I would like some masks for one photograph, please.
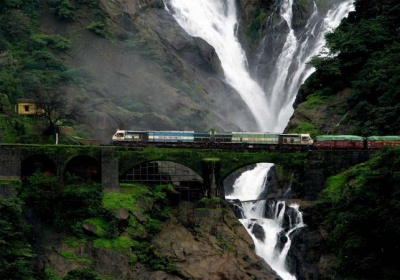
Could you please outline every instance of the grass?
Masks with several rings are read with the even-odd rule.
[[[65,258],[67,259],[71,259],[76,261],[80,263],[83,263],[90,264],[93,262],[90,259],[77,257],[74,252],[68,251],[63,251],[59,254]]]
[[[131,249],[134,245],[134,240],[133,240],[129,237],[124,236],[120,236],[114,239],[110,239],[102,238],[94,240],[93,243],[94,247],[98,249],[102,247],[102,248],[113,249],[120,252],[126,251],[130,251]]]
[[[131,211],[138,211],[139,209],[136,204],[139,198],[150,194],[146,186],[138,184],[121,184],[120,186],[123,192],[124,193],[105,193],[103,196],[103,205],[106,209],[111,210],[117,210],[121,208]]]
[[[110,228],[110,225],[103,219],[99,217],[95,218],[87,219],[83,222],[93,225],[96,229],[95,231],[98,236],[105,236]]]
[[[121,208],[123,208],[130,211],[137,211],[138,209],[136,205],[137,200],[130,194],[128,193],[107,193],[103,195],[103,205],[106,209],[111,210],[117,210]]]
[[[303,103],[304,108],[307,109],[313,109],[320,105],[324,105],[328,103],[332,97],[327,96],[323,96],[318,93],[320,92],[316,92],[308,96],[307,97],[307,101]]]
[[[79,239],[75,237],[71,236],[66,237],[63,241],[65,243],[70,246],[75,248],[85,243],[86,243],[87,240],[85,239]]]
[[[321,194],[322,198],[325,200],[329,200],[334,202],[338,202],[342,196],[343,190],[347,185],[349,178],[349,173],[350,172],[346,171],[341,173],[334,176],[329,177],[326,182],[327,187],[325,188]]]

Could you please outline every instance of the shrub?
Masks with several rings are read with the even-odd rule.
[[[52,0],[51,3],[51,5],[54,11],[59,18],[71,21],[75,20],[75,17],[74,12],[76,8],[69,0]]]

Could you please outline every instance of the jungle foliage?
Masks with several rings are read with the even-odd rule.
[[[347,106],[352,113],[349,124],[351,128],[351,133],[359,135],[398,135],[400,130],[400,79],[400,30],[397,23],[400,19],[400,7],[396,0],[377,1],[357,0],[355,3],[356,11],[351,13],[334,32],[327,34],[326,38],[330,56],[314,57],[310,63],[318,69],[310,78],[303,90],[310,94],[318,90],[323,95],[333,95],[347,86],[351,91]]]
[[[398,279],[400,272],[397,260],[394,256],[400,247],[400,242],[397,237],[400,233],[400,173],[400,148],[395,149],[385,149],[378,153],[368,162],[357,166],[343,173],[330,178],[327,182],[327,187],[320,197],[315,214],[319,219],[318,223],[329,231],[328,246],[337,256],[336,270],[341,279]]]
[[[35,222],[44,225],[53,231],[64,236],[63,242],[74,248],[89,243],[96,249],[110,249],[126,254],[131,264],[140,263],[153,270],[159,269],[173,273],[176,269],[169,259],[158,254],[156,248],[152,243],[152,238],[161,230],[163,222],[167,220],[170,212],[176,201],[176,193],[172,185],[162,185],[151,188],[138,184],[122,184],[120,193],[110,192],[104,194],[100,184],[83,180],[70,175],[63,183],[58,177],[36,171],[24,181],[19,191],[20,204],[21,202],[34,213]],[[21,258],[18,269],[21,273],[35,273],[37,279],[62,279],[51,271],[35,271],[31,257],[30,248],[21,239],[22,248],[16,247],[21,243],[15,243],[15,252],[10,248],[7,252],[13,251],[9,257],[0,254],[0,262],[15,255]],[[95,279],[104,280],[109,278],[101,276],[89,268],[70,271],[63,279]],[[95,261],[89,256],[81,256],[69,250],[61,251],[60,256],[80,264],[91,266]],[[118,219],[115,214],[122,208],[130,213],[129,219]],[[0,228],[0,248],[2,248],[2,239],[6,240]],[[1,217],[0,226],[3,222],[6,217]],[[2,205],[0,200],[0,210],[3,211]],[[21,215],[20,222],[25,221]],[[41,251],[39,247],[33,251]],[[14,227],[21,225],[17,222]],[[21,277],[16,279],[30,279]],[[2,272],[0,266],[0,277]]]
[[[32,239],[30,227],[24,218],[22,212],[23,201],[18,198],[14,198],[6,199],[0,198],[0,279],[21,280],[34,279],[32,269],[33,265],[32,260],[33,256],[30,244],[29,243]]]
[[[14,115],[14,108],[19,98],[30,98],[46,106],[45,116],[38,114],[41,121],[31,125],[36,126],[36,131],[42,131],[54,134],[55,126],[61,121],[65,122],[76,120],[78,115],[75,106],[70,107],[62,87],[71,83],[82,84],[82,80],[90,78],[88,74],[81,70],[66,66],[63,61],[65,54],[71,47],[73,42],[63,36],[52,34],[48,34],[39,27],[39,11],[38,0],[5,0],[0,2],[0,113],[8,116],[7,122],[20,123],[22,119]],[[76,15],[86,12],[89,19],[93,21],[85,28],[111,40],[113,36],[108,20],[100,8],[97,0],[52,0],[47,3],[52,11],[60,20],[73,21]],[[16,138],[0,136],[1,142],[14,142],[29,143],[29,137],[24,138],[20,135]],[[6,126],[0,126],[0,131],[7,130]],[[18,135],[18,129],[9,133]],[[36,143],[42,143],[41,139],[35,138]]]
[[[38,28],[37,19],[38,18],[36,1],[19,1],[2,1],[0,8],[0,66],[0,74],[2,78],[0,82],[0,93],[6,95],[11,102],[15,104],[17,98],[28,98],[32,97],[32,93],[38,92],[49,91],[59,84],[68,80],[70,78],[66,74],[68,69],[62,61],[61,56],[64,51],[70,48],[72,42],[58,35],[50,35],[46,34]]]

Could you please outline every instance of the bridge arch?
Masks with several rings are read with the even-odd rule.
[[[192,200],[201,198],[203,194],[203,178],[195,171],[189,167],[173,161],[159,160],[150,160],[135,165],[125,170],[119,178],[119,182],[136,182],[152,186],[164,184],[173,184],[175,189],[179,192],[182,199],[188,200]]]
[[[91,181],[101,183],[101,165],[98,160],[90,156],[86,155],[79,155],[72,158],[66,163],[64,171],[64,179],[68,179],[68,176],[71,175],[75,176],[85,181]]]
[[[37,154],[29,156],[22,161],[21,168],[21,179],[24,180],[28,177],[35,173],[37,171],[38,171],[45,174],[52,175],[57,175],[57,170],[56,163],[51,159],[47,156],[43,154]]]

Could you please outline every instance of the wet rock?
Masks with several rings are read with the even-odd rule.
[[[142,222],[147,222],[147,219],[142,213],[135,211],[131,213],[136,217],[138,221],[144,223]]]
[[[288,240],[288,237],[287,237],[285,232],[284,231],[280,231],[278,234],[277,239],[278,239],[276,244],[274,250],[280,253],[284,247]]]
[[[129,211],[123,208],[121,208],[115,211],[112,212],[113,216],[119,220],[126,220],[128,219],[130,214],[129,215]]]
[[[263,227],[256,223],[255,223],[252,228],[252,232],[257,239],[263,242],[265,241],[265,232],[263,228]]]

